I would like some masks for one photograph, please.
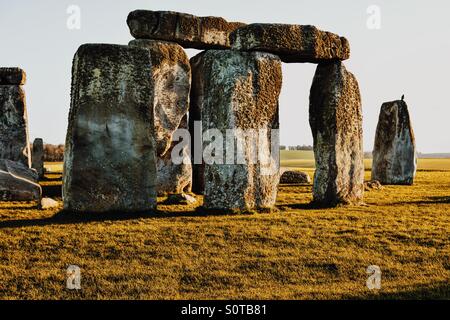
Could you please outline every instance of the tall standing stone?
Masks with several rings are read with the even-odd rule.
[[[156,205],[156,161],[153,116],[153,82],[151,76],[151,62],[149,50],[140,48],[116,45],[98,44],[87,44],[80,47],[74,57],[72,79],[71,105],[64,160],[63,192],[64,208],[69,211],[84,212],[98,212],[119,211],[123,212],[144,211],[154,209]]]
[[[158,194],[191,192],[192,168],[190,164],[184,163],[179,164],[172,161],[171,154],[173,149],[177,144],[172,141],[174,132],[178,129],[187,129],[187,115],[189,108],[189,96],[191,84],[191,70],[188,58],[183,48],[175,43],[160,41],[141,39],[143,40],[134,40],[129,43],[130,46],[136,46],[146,48],[150,51],[152,62],[152,70],[151,75],[154,85],[154,100],[153,107],[154,113],[155,135],[157,146],[157,170],[158,174],[157,183]],[[184,158],[189,159],[189,151],[187,147],[183,148]]]
[[[340,62],[333,62],[319,64],[316,71],[310,93],[310,124],[313,136],[316,167],[313,190],[313,198],[316,203],[327,206],[333,206],[340,203],[349,204],[357,204],[362,202],[364,189],[364,172],[362,134],[362,108],[358,83],[354,75],[347,71],[344,65]]]
[[[191,71],[188,57],[182,47],[174,43],[160,41],[146,40],[133,40],[128,45],[147,48],[150,52],[152,63],[152,70],[149,76],[151,76],[154,84],[154,101],[153,106],[154,114],[155,136],[157,144],[157,155],[162,156],[167,152],[171,145],[173,132],[179,127],[182,120],[187,114],[189,107],[189,96],[191,80]]]
[[[0,159],[7,159],[13,161],[18,161],[29,167],[31,166],[30,155],[30,148],[28,140],[28,124],[25,97],[25,93],[21,86],[25,83],[26,78],[25,73],[22,69],[16,68],[0,68]]]
[[[32,158],[32,168],[36,170],[38,174],[39,178],[45,177],[44,176],[44,147],[43,140],[40,138],[36,138],[33,143]]]
[[[376,132],[375,143],[373,153],[372,176],[372,180],[377,180],[384,184],[389,184],[412,185],[415,177],[417,162],[415,139],[407,105],[404,101],[393,101],[382,104]]]
[[[271,129],[279,129],[278,110],[278,99],[281,88],[282,76],[280,59],[274,55],[258,52],[221,51],[211,50],[194,57],[190,65],[198,69],[192,72],[203,80],[194,79],[193,96],[196,96],[194,109],[201,112],[202,127],[205,137],[203,144],[204,155],[211,155],[211,159],[205,158],[204,179],[204,206],[209,209],[238,209],[271,208],[275,203],[279,178],[278,161],[278,136],[272,140]],[[234,148],[229,147],[230,130],[234,129],[250,136],[248,140],[237,134],[246,142],[234,144]],[[272,141],[276,153],[269,156]],[[256,149],[253,148],[252,138],[256,138]],[[254,155],[258,155],[256,161],[250,161]],[[240,153],[243,158],[237,159]],[[238,153],[240,144],[242,151]],[[232,136],[231,141],[236,141]]]

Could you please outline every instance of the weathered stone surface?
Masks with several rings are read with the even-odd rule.
[[[192,184],[192,166],[190,163],[190,156],[188,148],[188,145],[183,146],[180,152],[182,153],[183,163],[179,164],[172,161],[172,153],[178,144],[180,142],[172,142],[172,144],[168,151],[162,156],[158,157],[157,166],[157,191],[160,196],[170,193],[175,193],[180,194],[184,192],[191,192]],[[182,120],[179,127],[181,129],[187,129],[187,115]]]
[[[22,88],[16,85],[0,85],[0,159],[6,159],[14,161],[19,161],[28,166],[31,166],[30,156],[30,148],[28,140],[27,113],[25,99],[25,94]]]
[[[191,71],[188,57],[182,47],[174,43],[143,39],[145,40],[134,40],[129,43],[130,46],[136,46],[146,48],[150,50],[152,65],[151,75],[153,79],[154,87],[154,112],[155,136],[157,144],[157,155],[162,156],[167,152],[171,145],[173,132],[178,128],[183,117],[187,114],[189,107],[189,97],[191,78]]]
[[[44,177],[44,147],[43,140],[40,138],[36,138],[33,143],[32,158],[32,168],[36,170],[40,178]]]
[[[382,105],[376,132],[375,143],[373,154],[372,175],[372,179],[380,181],[383,184],[413,185],[417,164],[417,160],[415,140],[407,104],[403,101],[398,101],[386,102]]]
[[[354,75],[347,71],[341,62],[319,64],[316,71],[310,93],[310,121],[314,142],[314,149],[316,168],[314,179],[313,196],[315,202],[321,205],[332,206],[340,203],[349,204],[356,204],[362,202],[364,189],[364,172],[362,134],[362,108],[358,83]]]
[[[175,42],[186,48],[193,48],[202,50],[228,48],[230,47],[229,38],[229,33],[246,24],[235,22],[228,22],[224,19],[219,17],[199,17],[183,13],[167,11],[159,11],[137,10],[132,12],[128,15],[127,22],[133,37],[137,39],[149,39],[170,41]]]
[[[145,211],[154,209],[156,205],[156,159],[153,117],[153,82],[150,76],[151,68],[150,52],[146,49],[126,46],[99,44],[87,44],[80,47],[75,55],[73,63],[71,106],[65,149],[64,162],[63,191],[64,209],[79,212],[97,212],[118,211],[122,212]]]
[[[204,197],[204,206],[208,209],[238,209],[271,208],[275,203],[279,178],[278,149],[279,145],[278,136],[273,142],[277,151],[268,159],[271,143],[271,129],[278,129],[278,98],[280,93],[282,79],[280,58],[270,54],[257,52],[249,53],[229,50],[223,51],[211,50],[194,57],[191,62],[191,67],[196,68],[193,74],[202,76],[203,80],[194,79],[195,84],[194,101],[197,105],[192,108],[201,111],[202,127],[204,132],[212,128],[223,135],[223,147],[217,139],[216,146],[224,148],[225,152],[216,149],[214,153],[216,161],[205,160],[204,182],[205,186]],[[257,152],[260,158],[268,160],[266,164],[260,161],[250,162],[253,150],[251,141],[245,138],[245,144],[240,144],[245,162],[237,162],[237,143],[233,149],[226,147],[226,140],[227,129],[238,129],[245,133],[261,130],[267,131],[258,135],[260,140],[257,144]],[[204,150],[211,147],[212,136],[206,133],[206,138],[203,142]],[[230,158],[234,160],[231,165],[228,161]],[[223,160],[222,165],[220,159],[221,154]]]
[[[350,54],[350,48],[348,40],[335,34],[320,30],[313,26],[305,25],[273,24],[251,24],[242,27],[234,31],[230,36],[231,44],[233,49],[249,51],[260,51],[269,52],[278,55],[283,62],[308,62],[317,63],[329,60],[345,60],[349,58]]]
[[[38,178],[37,173],[20,162],[16,162],[3,159],[0,162],[0,201],[29,201],[40,200],[42,192],[40,185],[37,182]]]
[[[16,67],[8,68],[4,67],[0,68],[0,85],[24,85],[26,81],[26,76],[25,71],[21,69]]]
[[[299,171],[288,171],[290,170],[283,172],[280,178],[280,183],[285,184],[307,184],[311,183],[311,179],[309,175],[307,173]]]

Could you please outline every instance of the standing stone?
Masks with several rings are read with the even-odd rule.
[[[415,177],[417,162],[415,140],[407,105],[404,101],[393,101],[382,104],[376,134],[373,154],[372,175],[372,180],[377,180],[384,184],[412,185]]]
[[[25,99],[25,93],[20,85],[25,84],[25,75],[24,71],[18,68],[0,68],[0,159],[6,159],[14,161],[18,161],[29,167],[31,166],[30,156],[30,147],[28,141],[28,134],[27,113]]]
[[[313,136],[316,167],[313,190],[313,198],[316,203],[327,206],[333,206],[340,203],[347,204],[357,204],[363,201],[364,184],[364,174],[362,128],[362,108],[358,83],[354,75],[347,71],[344,65],[340,62],[318,64],[310,94],[310,124]]]
[[[4,68],[0,68],[0,85],[24,85],[26,81],[26,73],[21,69],[16,67],[8,68],[2,67]]]
[[[199,17],[184,13],[165,11],[135,10],[128,15],[127,22],[132,36],[137,39],[146,39],[163,40],[177,43],[186,48],[192,48],[202,50],[230,48],[229,35],[231,32],[245,24],[237,22],[228,22],[224,19],[219,17]]]
[[[350,54],[350,48],[348,40],[335,34],[317,29],[315,26],[305,25],[273,24],[250,24],[237,29],[230,35],[232,48],[237,50],[270,52],[279,56],[283,62],[308,62],[317,63],[332,60],[345,60],[349,58]]]
[[[156,161],[153,116],[153,82],[150,76],[151,70],[150,52],[146,49],[118,45],[98,44],[87,44],[80,47],[74,57],[73,65],[71,103],[64,161],[63,191],[64,209],[79,212],[106,212],[110,211],[131,212],[153,210],[156,205]]]
[[[193,95],[196,96],[194,109],[201,111],[202,127],[205,137],[203,144],[204,154],[213,156],[212,160],[205,157],[204,182],[205,186],[204,197],[204,206],[208,209],[238,209],[271,208],[275,203],[279,178],[278,148],[279,144],[278,137],[272,142],[271,129],[278,129],[278,99],[282,83],[281,62],[275,55],[258,52],[219,51],[211,50],[194,57],[190,65],[198,69],[192,72],[197,76],[203,76],[202,80],[194,79],[195,84]],[[238,129],[256,139],[257,148],[253,150],[251,139],[245,139],[245,143],[236,143],[232,149],[228,144],[228,135],[231,129]],[[244,161],[238,159],[238,144],[242,147]],[[271,142],[275,144],[274,151],[269,158]],[[250,162],[252,155],[261,156],[256,161]],[[216,147],[212,152],[208,153],[212,145]],[[251,130],[258,133],[256,137]],[[224,137],[222,142],[220,136]]]
[[[39,178],[43,178],[44,176],[44,147],[43,140],[40,138],[36,138],[33,143],[32,160],[32,168],[36,170],[39,176]]]
[[[165,154],[171,146],[173,132],[179,127],[182,120],[187,114],[189,107],[189,96],[191,80],[191,71],[188,57],[182,47],[176,44],[162,41],[144,40],[134,40],[129,43],[130,46],[136,46],[149,49],[152,62],[152,70],[151,75],[154,85],[154,101],[153,105],[154,113],[155,135],[157,146],[157,155],[161,156]]]
[[[190,160],[189,144],[184,145],[179,152],[184,163],[174,163],[172,157],[172,152],[178,151],[178,149],[174,150],[178,146],[180,142],[172,142],[172,144],[167,152],[162,156],[158,157],[157,166],[157,187],[158,195],[161,196],[171,193],[178,194],[191,192],[192,186],[192,166]],[[187,130],[187,116],[185,116],[180,124],[179,129],[183,129]]]

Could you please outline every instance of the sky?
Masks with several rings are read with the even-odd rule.
[[[450,1],[442,0],[368,0],[316,0],[312,1],[292,0],[259,0],[255,1],[229,0],[225,1],[203,0],[133,0],[121,1],[101,0],[0,0],[0,66],[18,66],[26,71],[28,80],[25,86],[31,140],[39,136],[47,143],[64,143],[70,104],[70,91],[72,58],[78,47],[85,43],[103,43],[126,44],[132,39],[126,23],[128,13],[136,9],[163,10],[179,11],[201,16],[221,16],[229,21],[301,24],[311,24],[346,37],[351,44],[351,57],[344,64],[358,79],[361,92],[363,107],[364,150],[372,151],[380,107],[383,102],[397,100],[404,94],[409,107],[418,151],[426,153],[437,152],[450,152],[450,104],[447,98],[450,73]],[[312,64],[283,64],[283,86],[280,98],[280,115],[281,145],[313,144],[308,119],[309,92],[316,66]],[[80,9],[80,28],[68,28],[74,12],[69,10],[73,5]],[[196,54],[197,50],[187,50],[190,56]]]

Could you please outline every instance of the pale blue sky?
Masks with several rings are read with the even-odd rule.
[[[371,151],[381,102],[397,99],[404,93],[409,106],[419,151],[424,152],[450,152],[450,106],[448,101],[450,68],[450,2],[445,0],[423,1],[391,0],[387,1],[363,0],[268,1],[264,0],[253,1],[233,0],[222,1],[202,0],[157,0],[129,0],[125,1],[97,0],[13,0],[0,0],[0,37],[2,44],[0,52],[0,66],[19,66],[26,70],[28,77],[26,88],[31,138],[42,137],[47,143],[63,143],[65,138],[70,100],[71,62],[76,49],[83,43],[108,43],[127,44],[131,39],[126,22],[127,13],[135,9],[172,10],[201,15],[211,15],[222,16],[230,21],[311,24],[347,37],[351,45],[351,58],[344,64],[358,77],[363,101],[364,121],[364,148]],[[311,144],[312,139],[308,122],[308,96],[315,65],[310,64],[284,64],[283,90],[280,100],[281,142],[288,145]],[[66,26],[68,15],[66,11],[69,5],[78,5],[81,10],[81,30],[69,30]],[[370,5],[378,5],[381,10],[381,30],[369,30],[365,24],[369,16],[366,11]]]

